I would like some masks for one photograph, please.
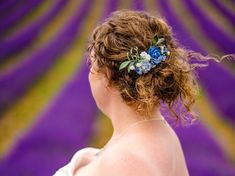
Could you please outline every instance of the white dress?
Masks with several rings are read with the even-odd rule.
[[[74,170],[74,169],[78,167],[81,161],[81,155],[82,157],[85,153],[94,154],[94,155],[100,151],[100,149],[91,147],[88,147],[84,148],[76,152],[73,156],[69,163],[57,170],[53,176],[73,176]]]

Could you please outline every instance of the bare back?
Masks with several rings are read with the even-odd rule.
[[[156,173],[164,173],[163,176],[189,176],[183,152],[178,138],[173,129],[169,126],[162,123],[158,128],[153,128],[149,127],[146,133],[141,132],[136,132],[132,134],[129,134],[118,141],[115,145],[111,146],[105,150],[94,160],[86,166],[82,168],[77,172],[75,176],[92,176],[96,175],[98,169],[99,171],[99,162],[104,158],[106,159],[113,158],[112,155],[118,153],[122,154],[121,151],[127,151],[133,153],[146,162],[146,167],[148,167],[154,175],[160,175]]]

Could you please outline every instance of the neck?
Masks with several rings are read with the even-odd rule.
[[[110,140],[114,139],[123,133],[125,130],[126,129],[133,124],[138,122],[144,120],[144,117],[137,114],[132,108],[125,104],[121,98],[121,97],[116,94],[117,95],[112,95],[112,101],[109,103],[108,112],[107,114],[110,119],[112,123],[113,128],[113,132],[112,136]],[[152,117],[153,118],[160,118],[164,119],[160,112],[158,107]],[[158,123],[160,123],[157,121],[151,121],[151,124]]]

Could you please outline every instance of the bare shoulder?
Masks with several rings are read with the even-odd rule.
[[[121,145],[117,145],[106,153],[105,154],[100,161],[98,169],[98,175],[107,176],[118,176],[122,175],[125,176],[129,175],[142,176],[150,176],[177,175],[188,175],[186,165],[180,143],[175,133],[171,131],[164,131],[154,133],[157,135],[144,135],[138,134],[136,138],[132,136],[122,141]]]
[[[116,176],[121,176],[119,175],[126,176],[134,175],[137,176],[145,176],[147,175],[152,176],[157,174],[155,173],[154,175],[153,171],[145,161],[140,157],[134,153],[125,149],[121,149],[119,150],[115,150],[109,155],[104,156],[101,160],[99,164],[99,174],[97,175],[107,176],[111,176],[109,175]]]

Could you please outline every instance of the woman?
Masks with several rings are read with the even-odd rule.
[[[88,46],[89,58],[91,65],[89,76],[89,80],[93,96],[99,109],[110,118],[114,129],[112,137],[102,149],[88,147],[78,151],[74,156],[69,164],[58,170],[55,176],[63,175],[76,176],[184,176],[189,175],[180,142],[175,132],[161,114],[159,109],[161,101],[165,103],[169,106],[169,111],[174,113],[175,121],[185,122],[191,112],[190,108],[193,104],[198,91],[197,84],[193,71],[194,66],[200,66],[200,64],[189,64],[189,59],[195,53],[180,47],[172,35],[171,29],[163,19],[144,12],[125,10],[115,12],[101,24],[96,27],[93,32]],[[172,107],[176,101],[180,100],[181,104],[184,105],[186,113],[176,113]]]

